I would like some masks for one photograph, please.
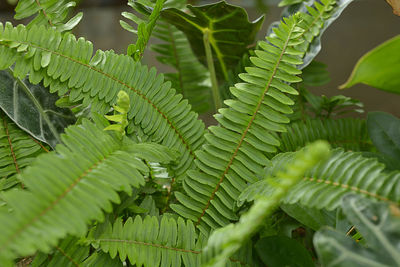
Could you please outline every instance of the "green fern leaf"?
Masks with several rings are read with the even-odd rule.
[[[287,127],[287,132],[281,134],[281,140],[280,138],[281,145],[279,149],[283,152],[295,151],[300,148],[305,146],[308,143],[319,139],[328,141],[332,147],[342,147],[346,150],[359,151],[368,151],[372,148],[372,143],[368,135],[365,119],[363,120],[352,118],[344,118],[335,120],[331,119],[312,119],[308,118],[304,121],[300,121],[292,123]]]
[[[70,267],[81,266],[81,264],[89,255],[90,246],[85,246],[78,244],[79,239],[71,237],[68,237],[61,241],[59,245],[55,246],[54,252],[50,255],[42,253],[38,253],[32,263],[32,267],[59,267],[57,266]]]
[[[152,8],[149,14],[146,14],[146,19],[141,19],[135,15],[131,13],[127,12],[123,12],[122,16],[138,25],[137,30],[136,30],[126,22],[121,20],[120,23],[123,28],[133,33],[137,34],[137,39],[136,43],[129,45],[127,50],[127,54],[135,59],[135,61],[139,61],[143,54],[157,21],[160,15],[160,13],[166,0],[157,0],[155,4],[149,1],[145,0],[129,0],[127,5],[131,6],[135,10],[142,13],[151,6]]]
[[[182,96],[172,89],[170,83],[163,81],[163,75],[157,75],[154,68],[149,71],[146,67],[135,61],[128,56],[118,55],[111,51],[104,52],[99,50],[92,56],[93,48],[92,44],[82,38],[77,39],[71,34],[60,35],[56,30],[33,26],[29,30],[21,25],[15,28],[8,22],[5,27],[0,26],[0,69],[5,68],[16,62],[14,71],[18,77],[25,77],[29,71],[31,83],[39,83],[42,79],[45,86],[50,86],[50,92],[58,92],[59,95],[67,93],[69,88],[69,97],[71,102],[82,101],[84,106],[91,106],[92,113],[97,112],[101,114],[107,113],[112,105],[116,104],[118,91],[122,90],[128,93],[131,103],[128,118],[130,122],[127,133],[131,133],[139,125],[145,134],[149,136],[151,141],[158,142],[169,147],[177,148],[182,154],[178,165],[174,167],[178,180],[184,174],[187,169],[194,167],[195,152],[203,143],[204,124],[197,119],[198,115],[192,111],[187,100],[182,100]]]
[[[143,221],[140,216],[136,216],[134,219],[130,218],[123,224],[121,219],[117,219],[113,226],[109,225],[105,233],[98,239],[90,241],[99,246],[104,252],[108,252],[113,259],[118,253],[121,261],[124,261],[127,257],[132,265],[153,267],[160,266],[182,266],[182,262],[186,266],[199,266],[200,255],[201,251],[201,240],[198,239],[193,223],[189,221],[186,224],[181,217],[177,221],[163,215],[160,224],[156,217],[146,216]]]
[[[180,216],[176,220],[169,216],[163,216],[159,222],[158,217],[145,216],[143,220],[141,216],[136,216],[134,219],[130,217],[124,224],[120,218],[116,220],[112,227],[109,223],[106,230],[98,239],[88,240],[95,247],[100,247],[104,252],[109,253],[112,258],[115,258],[118,254],[121,261],[129,260],[132,265],[139,266],[149,267],[166,266],[176,267],[185,266],[198,267],[202,266],[201,258],[202,248],[205,241],[205,237],[196,233],[194,225],[189,219],[186,223]],[[249,247],[229,260],[226,267],[254,266],[252,259],[248,258],[249,252]]]
[[[278,29],[279,37],[266,39],[272,43],[260,42],[261,50],[255,50],[257,56],[250,59],[257,67],[246,68],[247,72],[239,76],[246,83],[238,83],[230,90],[238,99],[225,101],[229,108],[220,109],[216,117],[221,126],[213,126],[209,128],[210,132],[205,136],[208,143],[203,147],[204,149],[196,153],[197,159],[196,163],[201,171],[189,171],[183,183],[186,194],[175,194],[182,205],[172,205],[173,209],[181,215],[194,221],[203,233],[208,233],[211,229],[215,229],[228,224],[230,220],[237,220],[236,216],[232,211],[234,203],[240,193],[246,186],[246,182],[254,182],[258,180],[257,176],[268,162],[266,153],[277,152],[276,147],[280,145],[276,132],[285,132],[285,125],[289,120],[283,115],[293,111],[287,106],[294,103],[283,93],[297,94],[297,91],[285,83],[302,81],[295,75],[301,73],[292,64],[300,64],[302,52],[296,50],[295,46],[302,42],[301,38],[303,31],[298,26],[301,16],[294,16],[284,20]]]
[[[7,189],[19,183],[19,180],[15,177],[19,173],[26,167],[31,164],[34,159],[41,153],[48,151],[47,148],[23,131],[14,123],[0,110],[0,191]]]
[[[15,9],[15,19],[21,20],[35,15],[34,19],[28,24],[28,27],[35,25],[41,25],[50,26],[56,28],[59,32],[68,31],[73,28],[79,23],[83,16],[83,12],[80,12],[70,19],[68,22],[64,23],[64,22],[68,16],[70,9],[76,6],[76,1],[62,0],[19,0],[17,5]]]
[[[132,193],[132,187],[138,187],[145,184],[143,176],[149,170],[140,158],[152,161],[170,161],[176,159],[176,154],[159,145],[134,144],[127,137],[121,141],[117,138],[113,138],[104,131],[85,119],[82,125],[68,127],[62,138],[64,145],[58,145],[55,152],[44,154],[39,157],[36,162],[24,171],[21,175],[21,181],[29,189],[24,191],[18,190],[5,192],[2,196],[13,212],[0,212],[0,257],[13,258],[18,255],[31,255],[37,250],[48,252],[57,241],[69,234],[74,236],[85,234],[87,229],[86,224],[95,219],[103,220],[103,211],[111,212],[112,207],[111,202],[119,203],[120,199],[116,191],[125,191],[128,195]],[[41,238],[45,233],[47,238]]]
[[[150,47],[160,55],[157,58],[159,62],[171,66],[178,71],[175,73],[170,73],[166,74],[166,79],[172,82],[173,86],[182,94],[184,98],[188,99],[194,110],[198,112],[204,112],[208,110],[211,102],[209,72],[197,59],[192,50],[189,42],[184,34],[173,26],[172,25],[161,20],[155,29],[154,35],[165,43],[157,44]]]
[[[372,158],[364,158],[361,153],[353,152],[346,152],[341,149],[337,149],[332,152],[332,156],[327,160],[320,163],[305,174],[301,182],[293,188],[281,202],[288,204],[299,203],[306,207],[331,210],[335,209],[340,205],[341,197],[347,193],[353,193],[379,201],[381,201],[400,206],[400,171],[388,173],[384,171],[384,165]],[[249,201],[253,201],[256,195],[268,195],[272,188],[263,181],[259,181],[251,185],[243,191],[238,202]],[[293,160],[295,153],[291,152],[279,154],[271,160],[272,166],[268,170],[268,174],[272,176],[281,170],[283,165]]]
[[[272,213],[280,201],[297,182],[303,177],[304,173],[315,165],[320,161],[328,157],[329,153],[329,145],[323,141],[317,141],[304,149],[297,153],[295,159],[289,163],[285,165],[285,170],[277,174],[278,179],[273,179],[268,178],[263,180],[273,188],[269,195],[265,195],[257,198],[254,204],[247,213],[242,216],[237,224],[230,224],[213,232],[204,251],[203,256],[208,264],[202,266],[224,267],[227,259],[236,251],[241,247],[244,242],[250,239],[265,222],[266,218]]]

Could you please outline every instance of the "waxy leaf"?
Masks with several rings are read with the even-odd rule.
[[[367,119],[367,125],[369,134],[371,139],[376,147],[383,155],[395,160],[400,163],[400,119],[390,114],[382,112],[369,112]]]
[[[161,16],[167,21],[172,24],[185,33],[196,55],[205,66],[206,62],[205,50],[203,42],[203,35],[208,32],[210,44],[212,48],[217,71],[217,76],[222,79],[228,80],[228,71],[236,66],[248,48],[254,41],[255,37],[263,22],[264,18],[263,16],[252,22],[249,21],[246,11],[241,7],[230,5],[225,2],[217,2],[219,3],[195,7],[188,4],[188,8],[193,15],[184,12],[175,8],[169,8],[165,9],[161,12]]]
[[[27,78],[23,80],[12,77],[11,70],[7,71],[0,71],[0,108],[21,128],[37,139],[42,141],[53,147],[60,142],[59,136],[68,125],[75,123],[75,119],[74,115],[70,110],[57,107],[55,103],[58,99],[57,94],[50,94],[48,90],[41,84],[35,85],[31,84]]]
[[[341,89],[348,88],[356,84],[361,83],[389,92],[400,94],[400,50],[400,34],[373,49],[360,58],[353,70],[351,75],[347,81],[339,88]]]
[[[316,233],[314,237],[314,244],[322,264],[322,266],[357,266],[368,267],[400,266],[400,220],[398,207],[389,207],[384,203],[375,203],[361,196],[351,194],[345,196],[342,200],[342,209],[347,218],[355,227],[360,233],[367,246],[365,247],[356,242],[350,237],[342,233],[331,228],[324,228]]]

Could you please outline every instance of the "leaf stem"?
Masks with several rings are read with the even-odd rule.
[[[7,70],[16,80],[22,89],[25,93],[30,99],[33,103],[48,126],[51,132],[54,136],[59,144],[60,143],[61,143],[60,135],[59,134],[52,123],[41,105],[29,89],[27,85],[19,78],[14,76],[14,73],[10,66]]]
[[[218,86],[213,58],[209,39],[210,35],[210,31],[206,28],[203,32],[203,42],[204,44],[207,61],[207,63],[210,74],[212,89],[213,98],[214,102],[215,110],[218,111],[218,109],[222,107],[222,104]]]

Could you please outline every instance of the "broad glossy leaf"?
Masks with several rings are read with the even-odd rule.
[[[354,241],[351,237],[345,236],[345,234],[329,228],[325,228],[315,234],[314,239],[314,244],[323,266],[358,266],[367,267],[400,266],[400,220],[398,207],[388,207],[387,204],[373,202],[365,198],[351,194],[345,196],[342,200],[342,208],[347,218],[361,234],[366,242],[365,247]]]
[[[255,246],[257,252],[264,264],[270,267],[279,267],[283,266],[302,267],[315,266],[313,262],[310,254],[305,247],[301,245],[298,241],[285,236],[272,236],[261,239],[257,242]]]
[[[65,127],[75,122],[74,114],[68,109],[56,107],[55,103],[58,98],[57,94],[50,94],[48,90],[42,84],[34,85],[29,82],[27,78],[19,82],[7,71],[0,71],[0,108],[21,128],[37,139],[42,141],[53,147],[60,142],[59,135],[63,132]],[[28,95],[25,89],[30,90]]]
[[[206,65],[205,51],[203,43],[203,35],[205,31],[209,31],[210,37],[210,43],[213,51],[214,59],[216,62],[217,75],[225,80],[228,80],[228,71],[237,65],[248,48],[248,46],[254,42],[254,39],[263,22],[264,18],[263,16],[252,22],[249,21],[246,11],[241,7],[230,5],[225,2],[220,2],[196,7],[188,4],[188,8],[192,14],[189,14],[175,8],[169,8],[165,9],[161,12],[161,16],[170,23],[185,33],[195,53],[202,63]]]
[[[369,112],[367,119],[367,125],[369,134],[374,144],[377,148],[383,155],[395,160],[400,164],[400,119],[390,114],[382,112]]]
[[[341,85],[340,89],[348,88],[356,84],[361,83],[366,84],[379,89],[390,92],[400,94],[400,50],[400,34],[373,49],[360,58],[353,70],[351,75],[345,84]]]

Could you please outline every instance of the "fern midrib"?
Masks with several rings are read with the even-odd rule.
[[[65,257],[74,265],[77,267],[80,267],[80,265],[69,255],[62,249],[58,246],[55,246],[56,249]]]
[[[206,211],[209,207],[211,202],[214,198],[216,193],[219,189],[225,177],[234,161],[239,150],[256,116],[261,106],[266,94],[268,91],[280,64],[284,53],[287,47],[292,33],[294,29],[297,24],[293,24],[295,25],[291,28],[280,55],[274,67],[272,74],[267,83],[263,93],[250,120],[240,139],[239,143],[235,149],[233,154],[229,161],[227,166],[224,171],[220,179],[212,193],[206,205],[203,209],[201,214],[195,224],[197,226],[200,222]]]
[[[352,192],[363,194],[368,196],[388,203],[393,205],[400,206],[400,203],[397,203],[385,197],[375,193],[373,193],[355,186],[350,186],[350,185],[337,182],[329,180],[313,178],[311,177],[304,177],[303,180],[304,181],[310,182],[314,182],[318,184],[325,184],[334,187],[340,187],[347,190],[354,191]]]
[[[12,155],[14,165],[17,173],[20,173],[19,165],[18,164],[14,150],[10,134],[9,135],[9,130],[8,125],[6,119],[3,114],[2,118],[3,122],[3,124],[5,131],[8,143],[10,149],[11,157]],[[23,189],[23,184],[22,187]]]
[[[87,64],[62,54],[55,51],[50,50],[28,42],[18,42],[21,44],[27,45],[32,47],[52,54],[57,55],[66,59],[73,62],[97,72],[114,81],[120,84],[134,92],[141,97],[146,101],[163,117],[178,136],[181,141],[185,146],[189,152],[193,159],[196,159],[195,153],[189,144],[184,138],[182,134],[181,134],[173,123],[161,110],[159,110],[157,106],[149,99],[143,94],[139,91],[113,76],[106,73]],[[5,47],[10,45],[2,43]]]
[[[43,144],[31,136],[29,135],[30,138],[42,148],[45,152],[49,153],[50,152],[47,148],[43,146]]]
[[[122,243],[140,245],[154,247],[159,248],[176,251],[180,252],[196,254],[200,254],[201,252],[202,251],[198,251],[183,249],[172,247],[162,245],[153,243],[137,241],[133,240],[119,239],[96,239],[94,240],[89,240],[87,241],[94,242],[111,242]]]
[[[99,161],[94,163],[91,167],[82,173],[78,178],[74,180],[72,184],[55,200],[46,208],[38,215],[33,218],[21,226],[13,235],[9,237],[5,243],[0,247],[0,251],[2,250],[11,242],[16,238],[17,238],[19,234],[31,225],[33,224],[48,212],[54,208],[81,180],[85,177],[97,166],[106,160],[106,157],[105,157]]]
[[[120,239],[96,239],[92,240],[86,240],[89,242],[108,242],[113,243],[111,242],[119,243],[132,244],[146,246],[153,247],[170,250],[179,252],[195,254],[197,255],[202,253],[202,251],[189,250],[166,246],[158,244],[146,242],[132,240]],[[232,262],[237,262],[244,266],[249,264],[237,259],[230,258],[228,259]]]
[[[47,15],[45,10],[41,5],[39,0],[35,0],[35,2],[40,9],[39,14],[41,10],[41,12],[42,12],[47,21],[50,25],[51,26],[53,27],[54,26],[51,20]]]

